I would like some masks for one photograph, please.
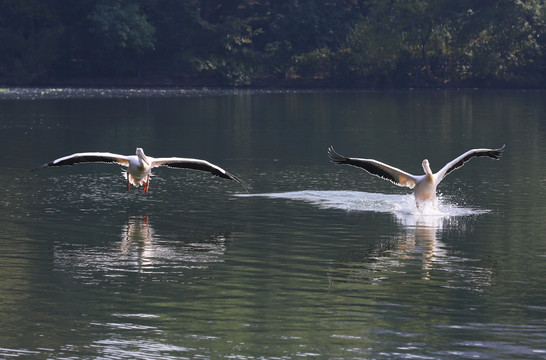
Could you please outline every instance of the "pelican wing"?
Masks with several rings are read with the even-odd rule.
[[[440,171],[436,174],[437,182],[439,182],[446,176],[453,171],[463,166],[467,162],[471,159],[475,157],[489,157],[493,159],[498,160],[501,156],[504,150],[505,146],[504,144],[501,148],[497,149],[473,149],[466,152],[445,165]]]
[[[37,168],[33,169],[33,171],[47,167],[56,166],[71,166],[76,164],[85,163],[94,163],[98,162],[107,163],[117,163],[125,166],[129,166],[129,157],[124,155],[115,154],[106,152],[85,152],[83,153],[77,153],[63,157],[57,159],[44,164]]]
[[[204,160],[189,158],[185,158],[172,157],[168,158],[154,158],[152,161],[152,167],[165,166],[173,168],[181,168],[205,171],[219,177],[235,181],[245,188],[248,191],[251,187],[247,184],[235,176],[220,167],[209,162]]]
[[[361,168],[371,174],[390,181],[396,185],[401,186],[405,186],[410,188],[414,188],[417,181],[417,177],[394,167],[388,165],[372,159],[349,158],[341,155],[336,152],[332,146],[328,150],[328,154],[332,162],[339,164],[346,164]]]

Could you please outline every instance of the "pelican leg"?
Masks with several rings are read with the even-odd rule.
[[[149,190],[149,183],[150,175],[148,174],[146,178],[146,181],[144,187],[144,192],[147,194]]]
[[[127,192],[131,191],[130,190],[130,183],[128,175],[127,177]]]

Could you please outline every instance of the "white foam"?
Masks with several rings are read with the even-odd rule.
[[[438,196],[436,206],[431,202],[424,202],[417,208],[413,194],[407,194],[403,195],[361,192],[355,191],[331,191],[305,190],[290,192],[251,194],[237,194],[241,197],[262,197],[302,201],[312,204],[322,209],[336,209],[348,211],[389,213],[395,215],[398,220],[405,225],[411,226],[418,223],[436,227],[445,219],[456,217],[477,215],[489,212],[488,210],[475,209],[463,207],[453,203],[441,196]]]

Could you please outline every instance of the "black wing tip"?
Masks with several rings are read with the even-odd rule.
[[[506,145],[504,143],[503,146],[501,148],[495,149],[490,153],[490,157],[496,160],[499,160],[505,150]]]
[[[247,193],[249,193],[251,189],[252,191],[252,186],[249,184],[235,177],[234,176],[232,180],[233,180],[240,184],[244,189]]]
[[[330,146],[328,149],[328,155],[331,161],[336,164],[342,164],[346,163],[347,159],[347,158],[341,155],[335,151],[333,146]]]
[[[252,186],[245,182],[240,179],[232,174],[226,171],[225,171],[224,177],[227,179],[234,181],[241,185],[245,190],[248,194],[252,187]]]
[[[45,163],[38,167],[31,169],[30,172],[33,172],[50,166],[54,163],[52,162],[47,162],[49,163]]]
[[[240,184],[245,190],[248,194],[252,188],[253,187],[249,184],[243,181],[238,178],[237,178],[232,175],[233,177],[232,181],[233,180]]]

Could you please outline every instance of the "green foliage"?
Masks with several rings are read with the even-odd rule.
[[[237,0],[233,1],[211,0],[134,0],[74,0],[68,3],[60,0],[2,0],[0,4],[0,82],[16,84],[61,81],[65,79],[88,81],[95,78],[116,79],[156,79],[165,84],[183,84],[247,86],[259,84],[394,87],[425,86],[498,86],[543,87],[546,67],[545,40],[546,19],[545,0],[348,0],[319,2],[311,0]]]
[[[20,82],[24,84],[38,78],[42,78],[47,76],[58,57],[56,50],[59,46],[60,38],[63,31],[62,25],[57,22],[56,15],[38,0],[18,1],[17,0],[0,2],[0,79],[4,78],[9,82]]]
[[[118,74],[127,74],[138,69],[133,59],[139,59],[145,52],[154,48],[154,37],[155,29],[141,12],[138,3],[107,0],[96,4],[87,18],[89,25],[88,31],[91,35],[92,50],[88,59],[94,67],[102,69],[98,73],[103,75]]]
[[[140,13],[139,6],[135,3],[125,3],[114,1],[103,3],[98,3],[88,17],[91,24],[89,31],[96,37],[98,45],[102,46],[104,51],[119,51],[130,50],[137,54],[141,54],[147,49],[153,49],[154,45],[154,28],[147,21],[145,16]]]
[[[536,80],[544,81],[544,66],[541,70],[536,65],[544,63],[544,44],[541,38],[544,34],[544,23],[546,19],[543,1],[529,1],[525,3],[518,1],[511,3],[499,3],[492,9],[480,9],[477,16],[482,15],[484,19],[491,18],[500,19],[495,22],[485,22],[478,32],[472,37],[465,48],[469,58],[468,68],[471,76],[485,79],[492,82],[520,85],[527,83],[531,85],[537,85]],[[539,77],[533,79],[534,75]]]
[[[427,86],[503,86],[543,86],[544,76],[544,43],[540,43],[545,23],[544,0],[528,1],[489,0],[484,2],[470,1],[453,2],[449,1],[402,0],[384,1],[378,0],[373,2],[372,11],[360,24],[356,25],[347,40],[358,73],[373,83],[386,78],[388,85]]]
[[[349,56],[350,58],[351,69],[355,75],[367,80],[370,84],[377,85],[384,84],[390,76],[394,73],[398,66],[403,53],[402,50],[402,42],[397,32],[393,29],[385,28],[366,22],[361,22],[355,26],[353,30],[348,36],[346,42],[347,49],[351,49]]]

